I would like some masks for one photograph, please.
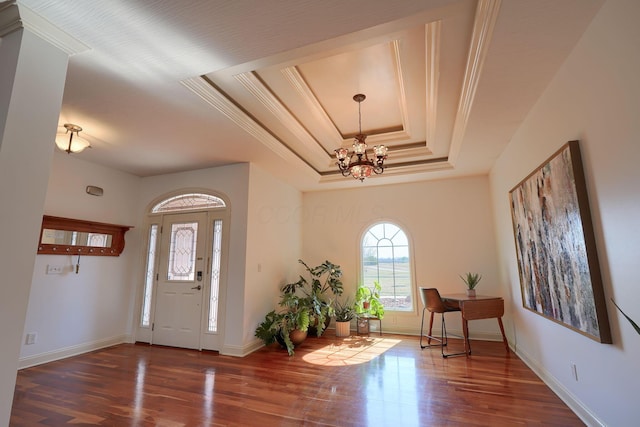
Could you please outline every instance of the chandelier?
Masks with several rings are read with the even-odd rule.
[[[57,134],[55,141],[56,144],[59,149],[68,153],[78,153],[87,148],[91,148],[90,143],[84,139],[78,136],[79,132],[82,131],[82,127],[71,123],[63,124],[67,132]]]
[[[359,131],[352,146],[354,152],[350,153],[346,148],[340,148],[335,150],[338,168],[345,177],[350,175],[362,181],[366,178],[371,176],[372,172],[380,175],[384,170],[383,162],[387,157],[387,147],[383,145],[377,145],[373,147],[373,153],[372,157],[375,156],[375,160],[370,160],[367,150],[367,144],[365,143],[366,135],[362,134],[361,123],[361,102],[367,98],[364,94],[357,94],[352,97],[358,103]]]

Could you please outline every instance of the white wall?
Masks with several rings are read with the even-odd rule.
[[[299,269],[298,259],[301,258],[302,234],[302,195],[299,191],[275,178],[252,164],[251,168],[247,233],[247,246],[246,291],[244,298],[244,333],[243,340],[245,344],[250,343],[250,347],[243,352],[257,347],[262,344],[254,335],[255,329],[267,313],[275,308],[279,300],[280,288],[283,284],[296,280]]]
[[[518,273],[507,194],[509,190],[566,142],[577,138],[580,142],[606,297],[615,299],[636,322],[640,320],[640,302],[637,268],[640,252],[640,198],[638,191],[640,183],[640,143],[640,83],[640,27],[637,23],[640,13],[640,3],[635,0],[609,0],[603,7],[492,170],[491,183],[500,267],[500,282],[506,285],[513,306],[512,319],[515,325],[515,341],[518,352],[591,425],[628,426],[637,425],[640,414],[638,403],[640,370],[640,337],[607,300],[607,304],[613,337],[613,345],[601,344],[522,308]],[[572,378],[571,363],[577,364],[578,382]]]
[[[144,219],[149,205],[157,198],[177,190],[198,188],[211,190],[223,194],[230,203],[230,252],[228,263],[226,312],[223,353],[243,355],[260,346],[253,335],[257,325],[277,301],[279,286],[287,281],[296,270],[301,250],[301,193],[254,166],[243,164],[147,178],[140,178],[83,161],[80,156],[55,152],[45,205],[45,213],[49,215],[136,226],[127,233],[125,250],[120,257],[81,257],[79,275],[73,269],[78,257],[62,255],[38,255],[33,273],[32,286],[24,332],[37,334],[36,344],[22,346],[20,366],[29,366],[131,339],[130,333],[135,330],[142,290],[142,275],[145,241]],[[88,184],[104,188],[104,197],[86,195],[85,188]],[[46,275],[47,264],[64,266],[63,275]]]
[[[77,353],[128,340],[131,333],[131,320],[135,290],[134,272],[137,267],[140,235],[139,222],[135,209],[140,178],[121,172],[83,161],[80,155],[70,155],[57,151],[54,155],[45,204],[45,214],[78,219],[134,226],[125,236],[125,248],[120,257],[81,256],[79,274],[73,272],[78,256],[60,255],[38,255],[35,262],[24,333],[37,333],[37,341],[32,345],[22,344],[20,362],[22,367],[40,363]],[[87,185],[95,185],[104,188],[104,195],[100,197],[88,195],[85,190]],[[46,275],[47,265],[63,266],[65,272],[60,275]]]
[[[468,271],[481,273],[483,277],[478,288],[478,294],[500,295],[503,290],[499,287],[494,234],[487,177],[471,177],[460,179],[376,187],[368,185],[366,180],[359,189],[304,193],[303,228],[303,259],[311,265],[317,265],[326,259],[341,266],[344,274],[345,295],[353,297],[359,277],[359,245],[362,234],[367,227],[382,220],[394,222],[401,226],[411,239],[416,287],[436,287],[443,293],[461,293],[466,290],[459,275]],[[416,292],[416,311],[405,314],[387,313],[383,321],[383,331],[419,334],[422,305]],[[500,334],[496,320],[473,321],[469,330],[472,337],[497,338]],[[460,320],[453,315],[449,325],[452,332],[461,332]]]

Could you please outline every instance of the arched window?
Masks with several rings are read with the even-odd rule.
[[[381,298],[386,311],[413,311],[414,302],[413,287],[411,273],[411,263],[409,241],[405,232],[398,226],[389,222],[383,222],[374,225],[367,229],[362,237],[361,248],[361,274],[363,286],[372,286],[375,280],[381,284]]]
[[[151,213],[173,212],[190,210],[201,209],[221,208],[226,206],[225,202],[220,198],[212,195],[199,193],[190,193],[188,194],[183,194],[168,198],[158,203],[151,209]]]

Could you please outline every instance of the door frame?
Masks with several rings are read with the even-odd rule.
[[[201,309],[201,329],[198,350],[208,350],[221,351],[224,345],[224,340],[226,325],[226,309],[229,253],[230,249],[231,207],[227,197],[219,192],[201,188],[188,188],[163,194],[147,205],[144,223],[144,242],[141,246],[140,266],[142,266],[139,278],[134,324],[134,341],[152,344],[152,326],[154,322],[157,286],[157,280],[153,280],[150,302],[151,307],[149,325],[142,325],[142,314],[145,295],[145,283],[147,272],[147,256],[150,242],[149,235],[151,228],[154,224],[161,228],[165,215],[189,213],[207,212],[206,256],[210,258],[213,244],[213,221],[220,218],[223,222],[221,241],[222,253],[221,252],[218,304],[218,312],[219,326],[217,332],[208,332],[208,319],[210,296],[211,274],[211,260],[206,264],[205,277],[206,289],[203,289]],[[153,207],[170,198],[188,194],[201,194],[213,196],[222,200],[226,206],[203,209],[181,210],[170,212],[152,213]],[[161,239],[159,233],[156,241],[155,256],[153,268],[154,275],[159,273],[160,251]]]

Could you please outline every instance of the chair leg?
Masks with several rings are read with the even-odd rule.
[[[420,345],[421,349],[433,347],[441,347],[447,344],[440,339],[432,336],[432,329],[434,313],[432,311],[430,314],[430,320],[429,331],[428,335],[424,335],[424,320],[426,308],[423,308],[421,324]],[[440,344],[431,345],[431,339],[438,341]],[[423,343],[423,338],[427,338],[427,343],[425,346]]]
[[[432,311],[430,314],[430,321],[429,330],[428,337],[429,335],[428,344],[430,344],[431,343],[432,331],[433,322],[434,318],[434,314]]]
[[[465,351],[457,353],[445,353],[444,351],[444,347],[448,341],[448,338],[446,330],[445,317],[443,313],[442,317],[442,321],[441,326],[442,331],[441,333],[444,341],[444,345],[442,345],[441,350],[442,356],[443,358],[454,357],[458,356],[467,355],[467,352],[465,347]]]

